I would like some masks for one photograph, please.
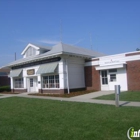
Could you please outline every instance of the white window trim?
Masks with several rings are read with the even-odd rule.
[[[15,78],[14,79],[14,89],[25,89],[24,86],[24,78],[22,77],[17,77]],[[22,82],[23,86],[24,87],[19,88],[21,87],[15,87],[16,85],[16,79],[22,79],[23,84]]]
[[[41,86],[42,84],[42,89],[52,90],[50,89],[56,90],[60,89],[60,78],[59,74],[49,74],[47,75],[43,75],[41,79],[42,79],[42,83]],[[56,88],[52,87],[54,88],[44,88],[43,85],[43,77],[46,76],[55,76],[58,75],[59,77],[59,88],[54,87]]]

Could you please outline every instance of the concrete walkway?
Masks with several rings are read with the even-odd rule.
[[[2,96],[0,96],[0,100],[2,98],[15,97],[19,97],[32,98],[43,99],[56,100],[63,101],[78,102],[92,103],[101,104],[111,105],[115,105],[115,101],[111,100],[100,100],[94,99],[92,98],[98,97],[104,95],[106,95],[114,93],[114,91],[97,91],[99,92],[95,92],[87,94],[77,96],[69,98],[59,97],[54,97],[38,96],[28,95],[28,93],[14,94],[0,94],[0,95],[4,95]],[[121,101],[119,102],[120,106],[127,106],[140,107],[140,102],[137,102]]]
[[[73,99],[84,99],[85,100],[86,99],[90,99],[98,97],[104,95],[108,95],[114,93],[114,91],[96,91],[98,92],[94,92],[87,94],[81,95],[73,97],[70,98]]]

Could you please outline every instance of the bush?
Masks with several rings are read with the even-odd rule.
[[[4,86],[0,87],[0,92],[1,92],[8,91],[6,92],[10,91],[11,91],[11,90],[10,86]]]

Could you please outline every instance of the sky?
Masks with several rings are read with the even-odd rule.
[[[140,48],[140,0],[0,0],[0,67],[6,65],[11,62],[15,60],[15,52],[18,59],[22,58],[21,53],[26,46],[30,43],[35,44],[42,46],[53,46],[61,41],[64,43],[81,47],[94,50],[109,55],[113,54],[129,52],[134,51],[138,48]]]

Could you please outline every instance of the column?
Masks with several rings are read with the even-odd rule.
[[[14,88],[14,84],[13,77],[10,77],[11,85],[11,90],[15,89]]]
[[[38,81],[37,79],[38,86],[38,90],[40,94],[42,90],[42,88],[41,75],[38,75],[38,79],[37,77]]]
[[[24,89],[27,89],[27,82],[26,77],[23,77],[23,79]]]
[[[64,72],[65,74],[64,65],[63,58],[59,63],[59,69],[58,67],[59,71],[58,69],[59,73],[59,83],[60,89],[65,89],[65,84],[64,80],[65,82],[65,77]]]

